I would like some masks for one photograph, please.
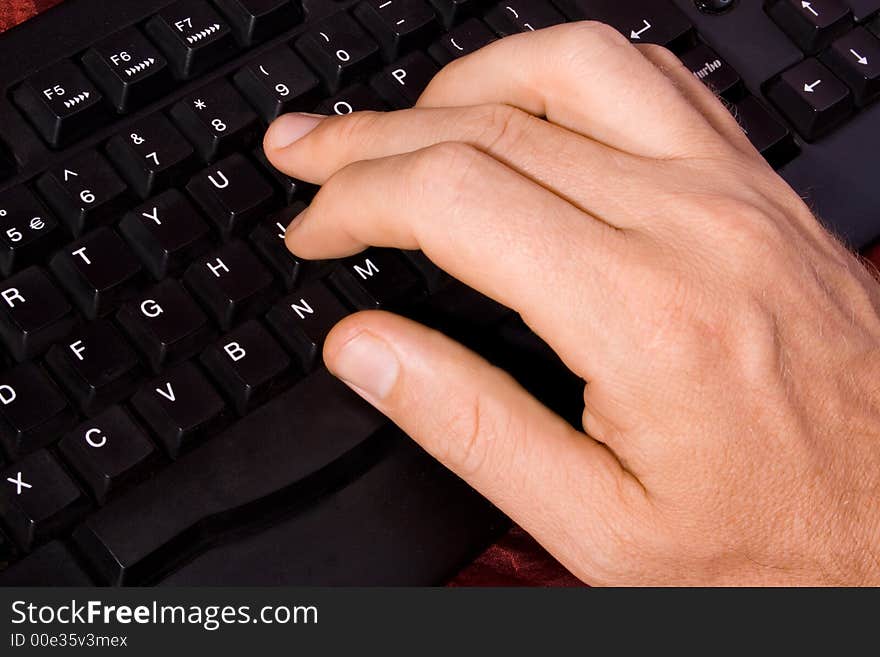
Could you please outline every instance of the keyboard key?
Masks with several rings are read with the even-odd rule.
[[[399,109],[408,108],[414,106],[419,97],[439,70],[436,64],[422,52],[416,51],[387,67],[372,79],[371,84],[390,106]]]
[[[22,185],[0,193],[0,275],[7,276],[13,272],[41,259],[64,239],[60,225],[34,194]]]
[[[258,172],[254,166],[240,154],[235,154],[219,162],[214,166],[195,176],[187,186],[187,190],[208,217],[212,219],[225,240],[232,235],[246,231],[275,204],[275,192],[269,182]]]
[[[243,242],[232,241],[210,255],[202,258],[187,269],[184,278],[187,285],[205,306],[225,331],[242,319],[259,313],[266,309],[273,290],[273,279],[271,274]]]
[[[744,85],[738,73],[731,68],[729,64],[705,44],[701,44],[683,54],[680,59],[690,69],[692,73],[716,94],[730,100],[740,97],[744,91]]]
[[[869,18],[876,13],[880,12],[880,0],[844,0],[844,4],[850,8],[856,21],[862,22]]]
[[[679,52],[688,48],[694,44],[693,26],[682,11],[668,0],[630,0],[623,2],[616,0],[556,0],[555,4],[572,20],[595,20],[609,24],[635,43],[655,43]]]
[[[379,44],[384,59],[389,62],[396,59],[406,52],[430,40],[439,30],[434,11],[426,0],[363,0],[354,8],[354,14],[358,21],[366,28]]]
[[[122,307],[117,315],[117,319],[135,345],[139,349],[155,372],[159,372],[164,366],[181,361],[199,352],[213,338],[214,332],[202,310],[176,280],[166,279],[147,292]]]
[[[53,442],[75,422],[75,415],[60,391],[39,366],[32,363],[26,363],[4,370],[0,375],[0,437],[7,454],[14,457],[43,447]]]
[[[14,175],[17,168],[16,160],[11,150],[4,140],[0,136],[0,181],[4,180]]]
[[[315,109],[315,113],[326,115],[344,115],[359,111],[382,111],[388,108],[385,102],[371,89],[361,84],[355,84],[323,102]]]
[[[141,374],[140,363],[134,351],[109,321],[101,320],[88,324],[76,331],[63,343],[54,345],[47,355],[47,364],[56,378],[66,390],[69,396],[87,416],[94,415],[108,406],[124,399],[134,391]]]
[[[151,275],[157,280],[179,273],[195,258],[209,250],[212,244],[210,227],[193,206],[178,190],[171,189],[135,208],[124,216],[120,224],[120,230],[131,248],[135,252]]]
[[[454,24],[461,22],[464,18],[474,13],[484,4],[483,0],[429,0],[441,18],[444,26],[448,29]]]
[[[468,20],[454,28],[429,47],[428,52],[437,62],[443,65],[471,53],[496,40],[495,36],[487,26],[477,19],[468,19]]]
[[[161,10],[147,21],[145,28],[148,34],[158,45],[168,59],[176,76],[181,79],[188,79],[203,73],[232,55],[236,50],[234,37],[228,25],[205,0],[179,0]]]
[[[265,318],[284,346],[296,356],[303,371],[310,371],[319,365],[320,354],[325,339],[330,330],[342,319],[351,313],[323,282],[316,281],[286,296],[271,309]]]
[[[193,148],[164,115],[156,113],[133,124],[125,133],[117,135],[110,139],[106,148],[109,156],[136,194],[142,198],[146,198],[180,180],[194,169],[195,161],[195,153]]]
[[[123,209],[127,208],[129,201],[127,186],[104,158],[95,151],[91,150],[82,153],[62,165],[50,170],[38,179],[37,188],[42,196],[61,219],[65,221],[73,234],[78,235],[97,226],[116,220]]]
[[[507,0],[493,7],[485,16],[486,23],[501,37],[540,29],[565,22],[565,17],[561,14],[546,0]]]
[[[221,338],[203,352],[200,359],[219,387],[224,392],[239,415],[243,415],[269,397],[280,381],[291,374],[289,357],[263,327],[253,319]]]
[[[226,80],[219,80],[196,91],[174,105],[171,110],[171,115],[184,134],[195,146],[199,154],[205,162],[210,162],[217,158],[241,148],[246,148],[254,142],[261,131],[257,116],[241,95]]]
[[[852,25],[852,16],[847,6],[840,0],[765,0],[766,11],[785,33],[804,51],[809,54],[815,53],[829,45],[833,39],[845,32]]]
[[[66,336],[73,327],[76,320],[69,302],[40,268],[32,266],[5,280],[0,286],[0,336],[14,358],[19,362],[39,355],[53,343]]]
[[[339,266],[330,276],[330,281],[352,305],[359,309],[400,308],[403,304],[414,301],[423,291],[423,283],[398,255],[390,250],[370,249],[365,252],[342,260]]]
[[[259,166],[260,171],[267,174],[271,179],[275,181],[276,185],[281,191],[281,196],[283,203],[289,205],[294,201],[295,197],[302,198],[308,198],[312,196],[316,188],[312,185],[291,177],[280,171],[270,164],[264,153],[262,146],[258,146],[252,153]]]
[[[103,504],[109,494],[145,471],[155,460],[157,451],[143,430],[135,422],[128,413],[118,406],[112,406],[97,416],[81,424],[62,438],[58,446],[60,454],[86,485],[99,504]]]
[[[63,60],[32,75],[14,91],[13,98],[25,117],[32,122],[40,134],[50,146],[58,148],[68,145],[98,126],[106,116],[102,95],[81,71],[71,61]]]
[[[824,55],[823,60],[852,90],[855,102],[859,106],[867,105],[880,95],[880,39],[871,35],[864,27],[858,27],[835,41]]]
[[[310,110],[319,99],[319,80],[296,54],[288,46],[281,46],[263,54],[252,60],[234,76],[234,82],[268,124],[280,115],[285,113]]]
[[[341,12],[331,16],[312,27],[308,32],[298,38],[295,43],[296,48],[313,68],[318,71],[330,93],[335,93],[342,87],[352,82],[355,77],[370,69],[378,59],[378,47],[348,14]]]
[[[852,110],[852,96],[847,87],[824,66],[814,59],[807,59],[784,72],[767,86],[766,94],[806,140],[813,140],[826,133],[848,116]]]
[[[743,130],[753,145],[770,164],[777,169],[794,157],[797,153],[797,149],[789,129],[772,115],[764,106],[753,97],[748,97],[735,103],[733,107],[733,112]]]
[[[240,43],[245,46],[252,45],[291,28],[302,20],[302,11],[298,1],[293,3],[289,0],[213,0],[216,6],[228,21]]]
[[[95,585],[66,547],[60,541],[51,541],[25,557],[5,570],[0,569],[0,586],[19,586],[26,587],[43,586],[47,587],[72,586],[91,586]]]
[[[262,257],[282,283],[287,290],[292,290],[297,281],[302,264],[300,260],[287,249],[284,241],[286,228],[290,221],[307,207],[303,202],[296,202],[290,206],[259,221],[250,236],[250,240],[257,253]]]
[[[135,28],[127,28],[108,37],[90,48],[82,58],[83,66],[119,113],[124,113],[150,102],[166,92],[173,82],[166,58]]]
[[[51,261],[50,266],[53,272],[72,297],[83,314],[91,319],[111,313],[123,301],[133,296],[140,281],[142,269],[140,263],[119,236],[109,228],[100,228],[61,250]]]
[[[446,286],[450,284],[453,279],[441,269],[434,264],[423,252],[415,250],[403,250],[399,252],[406,260],[410,266],[416,270],[426,285],[429,294],[434,294]]]
[[[88,506],[88,502],[79,489],[57,462],[46,450],[38,450],[0,472],[0,515],[17,543],[22,550],[28,551],[37,543],[54,536],[66,529],[77,520]]]
[[[175,367],[146,385],[132,398],[132,405],[164,446],[171,457],[176,458],[181,449],[214,432],[224,421],[225,403],[200,370],[191,363],[185,362]]]
[[[164,560],[180,557],[180,537],[205,538],[203,530],[194,535],[191,528],[220,529],[254,519],[255,505],[265,498],[273,499],[276,511],[279,497],[286,492],[300,491],[296,499],[301,499],[303,485],[310,479],[313,486],[327,486],[340,471],[333,465],[347,455],[356,457],[380,428],[386,426],[386,420],[326,371],[320,371],[261,407],[203,445],[89,517],[74,533],[74,538],[106,584],[139,583],[155,575],[156,566],[168,567]],[[150,522],[132,522],[133,518],[150,518]]]

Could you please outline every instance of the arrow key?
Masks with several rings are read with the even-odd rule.
[[[693,25],[683,12],[669,0],[630,0],[623,2],[616,0],[555,0],[555,4],[569,17],[574,20],[594,20],[606,23],[617,29],[634,43],[651,43],[664,46],[678,52],[695,45]]]
[[[810,142],[829,131],[849,115],[853,109],[852,95],[846,86],[815,58],[809,58],[790,68],[768,83],[764,93],[794,125],[802,136]]]
[[[852,14],[847,6],[840,0],[765,0],[766,11],[785,33],[803,50],[808,53],[814,53],[824,48],[837,36],[848,29],[852,23]]]
[[[864,27],[859,27],[832,43],[831,47],[823,56],[823,60],[840,78],[846,82],[852,91],[857,105],[864,106],[880,96],[880,40],[872,35]]]

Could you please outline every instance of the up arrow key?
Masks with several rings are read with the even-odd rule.
[[[804,91],[810,93],[814,93],[815,88],[821,84],[822,80],[820,79],[810,84],[804,84]]]
[[[818,18],[819,14],[812,6],[812,3],[805,0],[801,2],[802,8],[808,11]]]

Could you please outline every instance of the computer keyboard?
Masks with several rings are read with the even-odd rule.
[[[0,38],[0,359],[0,584],[424,584],[441,583],[507,525],[489,504],[434,462],[321,366],[322,341],[336,322],[357,309],[387,308],[439,327],[500,363],[570,418],[579,417],[580,389],[514,314],[441,273],[420,253],[375,249],[340,261],[303,262],[283,248],[284,226],[309,203],[315,188],[272,169],[261,150],[261,136],[272,119],[290,110],[332,113],[408,108],[443,65],[502,37],[576,19],[602,19],[635,42],[664,44],[727,102],[755,146],[811,204],[829,227],[858,249],[880,236],[880,186],[877,181],[880,124],[880,0],[551,0],[119,0],[70,0]]]

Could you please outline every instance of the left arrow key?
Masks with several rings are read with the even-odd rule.
[[[106,115],[102,94],[82,72],[71,61],[63,60],[36,73],[24,81],[13,93],[15,103],[49,145],[55,148],[64,147],[86,134],[100,124]]]

